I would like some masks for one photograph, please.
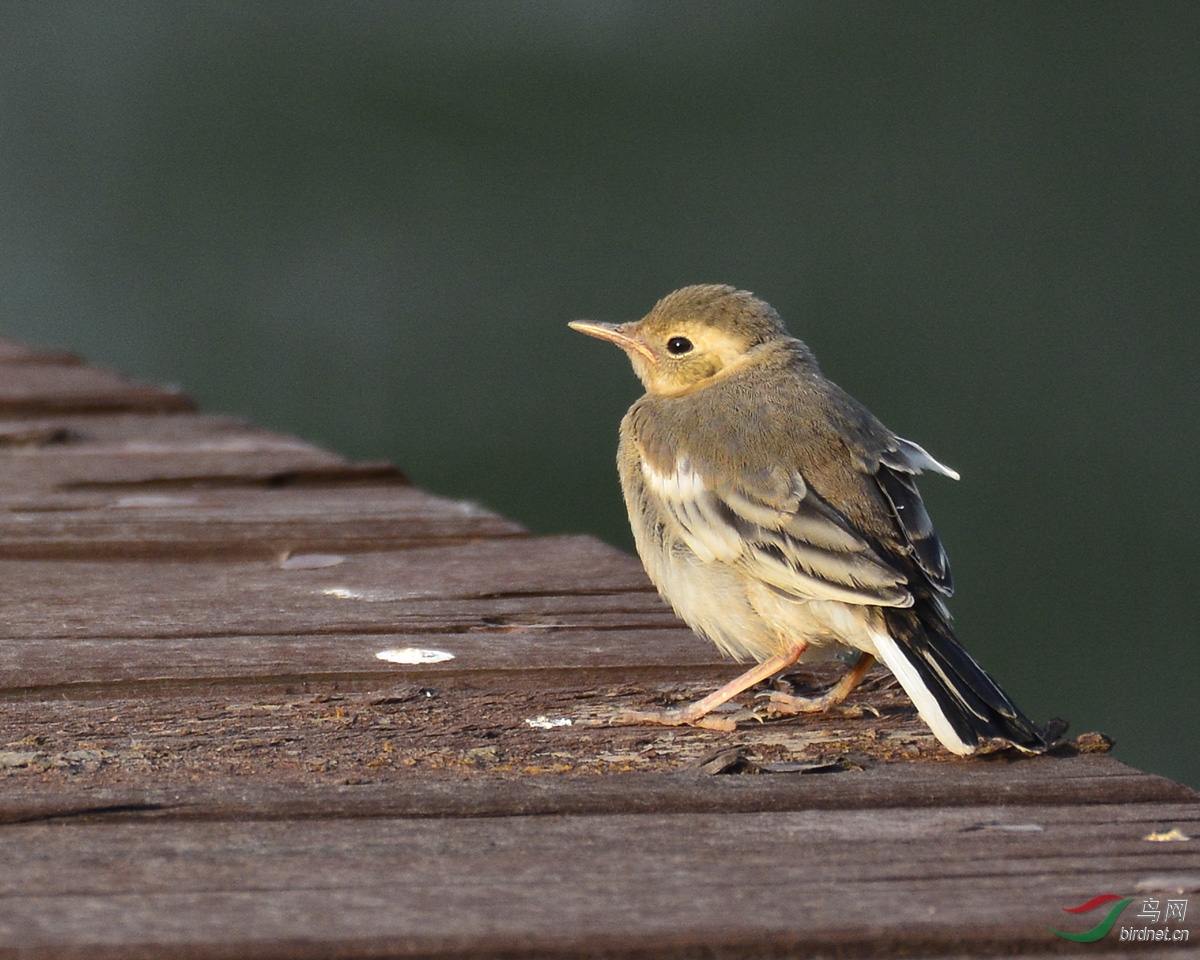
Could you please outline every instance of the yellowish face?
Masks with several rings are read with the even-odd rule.
[[[746,340],[732,331],[686,319],[674,319],[651,316],[636,322],[617,325],[578,320],[568,325],[574,330],[617,344],[627,353],[638,376],[649,394],[678,396],[700,388],[719,376],[737,368],[747,355]]]

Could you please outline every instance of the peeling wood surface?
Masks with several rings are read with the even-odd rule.
[[[1200,838],[1200,804],[1192,790],[1117,763],[1097,735],[1065,742],[1053,757],[954,759],[936,743],[890,676],[879,668],[837,714],[778,719],[754,693],[731,706],[736,732],[609,725],[616,712],[699,697],[739,670],[680,625],[651,590],[636,560],[585,536],[535,537],[493,512],[416,490],[390,465],[360,464],[236,419],[195,414],[187,397],[86,366],[71,356],[0,340],[0,813],[5,869],[0,879],[0,957],[652,957],[887,956],[903,951],[952,957],[1057,956],[1081,950],[1045,929],[1086,930],[1100,918],[1061,912],[1099,893],[1192,898],[1187,931],[1200,913],[1200,841],[1150,842],[1145,837],[1172,829]],[[838,667],[817,665],[786,678],[801,692],[832,682]],[[396,663],[377,654],[409,648],[452,655],[436,662]],[[1185,956],[1187,944],[1138,944],[1137,957]],[[1112,956],[1123,948],[1113,933],[1087,951]]]

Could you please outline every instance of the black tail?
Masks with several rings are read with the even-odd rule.
[[[1042,732],[1022,713],[998,685],[959,644],[938,601],[922,598],[912,608],[884,608],[884,614],[891,642],[876,640],[883,662],[891,669],[939,740],[951,751],[962,754],[974,752],[981,738],[1006,740],[1025,752],[1043,752],[1048,744]]]

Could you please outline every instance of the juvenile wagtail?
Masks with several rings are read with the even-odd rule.
[[[646,390],[621,421],[618,468],[635,543],[650,579],[683,620],[733,658],[758,664],[714,693],[681,709],[627,713],[621,720],[731,728],[731,721],[707,716],[715,707],[800,660],[826,659],[849,648],[861,652],[845,677],[821,697],[807,699],[774,692],[771,703],[783,713],[818,712],[841,703],[877,659],[891,669],[940,743],[956,754],[973,754],[982,740],[1007,742],[1028,753],[1046,749],[1044,736],[957,641],[944,600],[953,591],[948,561],[915,485],[914,476],[928,470],[956,479],[959,475],[914,443],[899,437],[821,372],[808,346],[788,334],[774,308],[751,294],[725,285],[688,286],[661,299],[643,320],[617,325],[580,320],[569,325],[577,331],[614,343],[625,351]]]

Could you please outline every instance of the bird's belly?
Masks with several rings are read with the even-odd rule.
[[[672,557],[667,550],[653,550],[651,556],[643,555],[644,564],[652,581],[681,618],[696,631],[714,642],[722,652],[736,659],[762,661],[786,650],[800,640],[810,644],[801,660],[814,661],[832,658],[850,647],[874,652],[868,623],[875,614],[872,608],[824,600],[805,601],[789,598],[721,562],[704,563],[677,547]]]

